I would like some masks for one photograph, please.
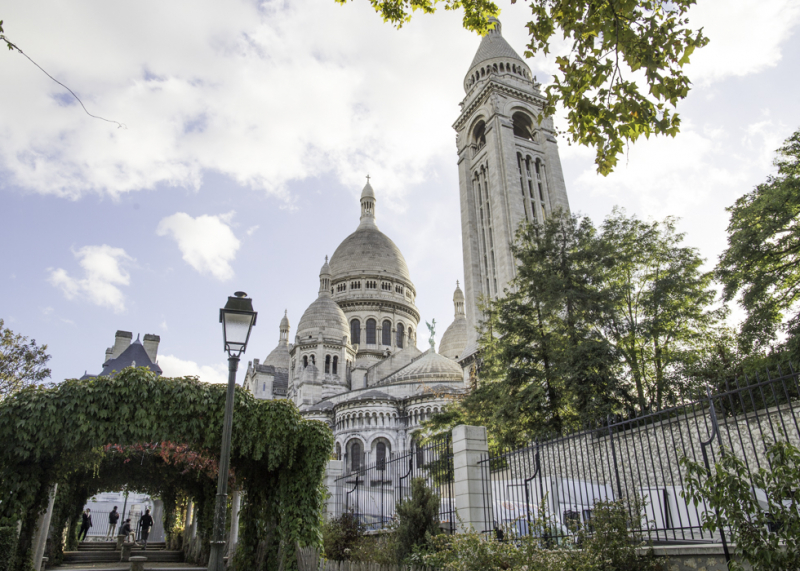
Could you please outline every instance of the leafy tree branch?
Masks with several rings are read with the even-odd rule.
[[[570,53],[556,57],[558,69],[551,84],[545,89],[546,101],[542,113],[543,117],[554,115],[560,102],[567,112],[568,129],[563,133],[569,141],[595,148],[597,172],[606,175],[613,171],[626,144],[634,142],[642,136],[659,135],[675,136],[679,132],[680,119],[675,110],[679,101],[688,95],[691,83],[683,69],[696,49],[709,43],[702,30],[690,28],[688,12],[697,0],[527,0],[533,17],[526,25],[530,38],[525,57],[549,53],[557,31],[570,45]],[[490,19],[500,13],[499,6],[488,0],[370,0],[371,6],[388,22],[399,28],[409,21],[414,12],[433,13],[439,3],[446,10],[464,10],[463,27],[483,35],[494,26]],[[335,0],[343,5],[348,0]]]

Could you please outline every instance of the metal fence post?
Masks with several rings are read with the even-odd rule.
[[[710,389],[706,386],[706,393],[710,407],[710,415],[712,427],[712,433],[707,441],[701,441],[701,449],[705,467],[710,478],[711,474],[710,464],[706,447],[711,445],[716,438],[720,447],[720,454],[724,456],[724,451],[722,444],[721,436],[719,432],[718,422],[714,404]],[[729,552],[725,531],[721,524],[721,520],[718,507],[714,509],[717,521],[717,526],[721,535],[721,540],[725,557],[727,564],[732,560]]]

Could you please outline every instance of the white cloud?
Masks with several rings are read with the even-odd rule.
[[[218,216],[204,215],[193,218],[185,213],[179,212],[161,220],[155,232],[160,236],[171,235],[176,241],[185,261],[200,273],[209,274],[222,281],[232,278],[234,273],[229,263],[234,260],[241,243],[228,225],[233,213]]]
[[[711,39],[709,45],[695,52],[687,69],[687,74],[695,83],[706,84],[731,76],[745,76],[776,65],[781,59],[781,46],[789,37],[793,29],[800,21],[800,0],[701,0],[689,12],[690,25],[694,28],[703,27],[705,35]]]
[[[172,355],[160,355],[158,358],[158,365],[162,368],[163,376],[168,377],[197,376],[202,382],[215,383],[227,383],[227,368],[225,364],[207,365],[200,365],[196,362],[181,359]]]
[[[247,229],[246,233],[249,237],[259,229],[260,225],[254,225]]]
[[[160,184],[199,188],[205,170],[223,173],[241,184],[286,198],[286,182],[331,173],[360,190],[365,173],[370,172],[385,192],[398,194],[407,184],[423,181],[432,162],[453,154],[453,133],[448,124],[457,116],[463,76],[478,45],[478,37],[462,30],[459,14],[442,10],[434,16],[419,16],[399,31],[384,23],[366,1],[340,6],[332,1],[306,0],[278,3],[231,0],[223,5],[212,0],[138,4],[77,0],[68,6],[55,3],[43,11],[21,2],[6,8],[9,36],[54,75],[78,93],[92,113],[125,123],[127,130],[87,117],[76,103],[19,54],[2,53],[5,81],[16,88],[0,91],[0,108],[10,111],[0,118],[0,171],[7,171],[7,182],[45,193],[75,197],[91,192],[115,195]]]
[[[100,246],[86,246],[73,252],[84,272],[84,278],[74,278],[63,268],[51,270],[49,280],[51,284],[61,289],[68,299],[83,298],[97,305],[110,308],[119,313],[125,310],[125,296],[118,286],[126,286],[130,284],[130,275],[124,267],[134,260],[121,248],[116,248],[106,245]]]

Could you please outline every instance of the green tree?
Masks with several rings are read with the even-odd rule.
[[[709,43],[702,30],[690,29],[687,13],[697,0],[610,0],[602,2],[591,0],[528,0],[533,18],[526,24],[530,37],[526,57],[549,53],[553,36],[558,32],[571,46],[570,54],[556,58],[558,69],[552,84],[545,89],[546,100],[543,116],[553,115],[559,102],[566,109],[568,122],[567,135],[571,141],[595,148],[598,173],[606,175],[613,170],[626,142],[634,142],[641,136],[656,134],[675,136],[679,132],[680,120],[674,109],[679,101],[688,95],[691,82],[682,69],[695,50]],[[374,9],[387,21],[398,27],[409,21],[413,12],[431,13],[441,4],[445,10],[464,10],[463,26],[484,35],[492,26],[490,17],[499,15],[499,7],[490,0],[369,0]],[[644,79],[642,88],[637,81],[640,76]],[[335,0],[343,5],[348,0]]]
[[[496,441],[505,445],[519,444],[535,437],[559,432],[566,427],[574,428],[586,421],[603,417],[614,409],[620,399],[618,379],[618,357],[613,347],[599,332],[598,320],[608,313],[610,299],[603,288],[606,260],[591,220],[573,215],[555,215],[544,224],[527,224],[520,229],[513,251],[518,261],[517,275],[503,298],[491,302],[485,308],[486,319],[480,340],[481,352],[480,383],[471,393],[433,420],[431,428],[440,428],[461,422],[485,424]]]
[[[27,337],[17,334],[4,326],[4,321],[0,318],[0,400],[28,386],[41,383],[50,377],[51,371],[46,365],[50,357],[46,352],[48,345],[37,345],[35,340],[28,341]]]
[[[696,249],[681,245],[684,235],[675,231],[676,219],[668,218],[661,222],[645,222],[625,215],[623,211],[616,209],[603,223],[601,240],[607,255],[612,261],[608,266],[604,287],[612,299],[612,309],[602,320],[603,333],[623,358],[627,378],[635,392],[634,399],[639,411],[658,409],[678,393],[684,381],[679,374],[687,354],[719,320],[723,313],[709,309],[715,298],[715,292],[711,286],[712,274],[700,270],[703,260]]]
[[[429,543],[430,538],[440,533],[439,522],[439,498],[427,485],[423,478],[413,478],[411,488],[411,497],[402,501],[397,504],[396,511],[398,521],[395,531],[397,537],[398,559],[403,560],[413,553],[415,549],[421,548]]]
[[[775,340],[778,333],[785,325],[795,341],[791,344],[798,356],[796,339],[800,336],[800,322],[797,311],[797,303],[800,298],[800,142],[800,131],[796,131],[778,151],[774,163],[778,168],[778,173],[735,202],[728,210],[731,214],[728,230],[728,247],[721,256],[716,272],[717,277],[724,286],[723,297],[728,301],[740,296],[740,302],[747,313],[741,328],[741,345],[744,352],[762,349]]]

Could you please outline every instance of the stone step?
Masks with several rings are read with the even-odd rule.
[[[116,541],[112,542],[83,542],[78,545],[78,551],[105,551],[110,550],[112,551],[116,549]],[[148,542],[148,549],[166,549],[166,545],[165,542]]]
[[[82,551],[64,552],[64,564],[79,563],[115,563],[119,561],[121,556],[121,552],[106,550],[101,551]],[[148,548],[147,550],[139,549],[134,549],[130,552],[132,556],[143,556],[147,557],[148,562],[173,562],[178,563],[184,561],[184,555],[182,551],[178,551],[156,550]]]

